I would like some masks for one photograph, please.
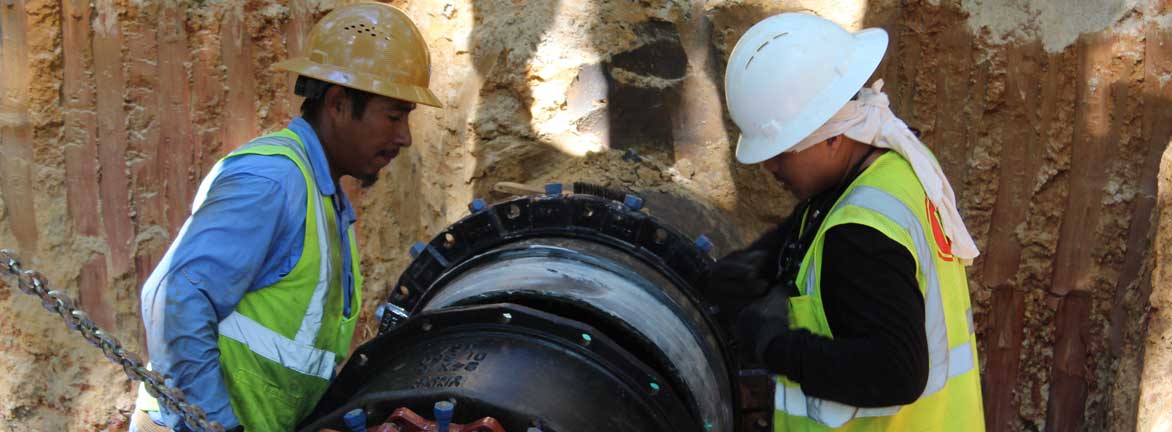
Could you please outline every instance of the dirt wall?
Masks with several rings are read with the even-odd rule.
[[[739,166],[730,157],[736,134],[721,105],[724,62],[736,39],[754,21],[783,10],[812,10],[853,28],[881,26],[893,36],[887,59],[875,76],[884,78],[895,110],[937,152],[983,255],[970,269],[988,422],[991,430],[1135,430],[1162,430],[1172,394],[1167,388],[1168,320],[1149,313],[1167,301],[1165,233],[1156,234],[1168,174],[1157,175],[1172,132],[1172,12],[1163,0],[1113,0],[1070,5],[1058,0],[601,1],[398,0],[426,34],[433,56],[433,87],[447,108],[421,108],[411,116],[416,144],[396,160],[371,189],[348,188],[360,212],[360,246],[371,299],[381,298],[408,261],[406,249],[464,215],[472,197],[496,199],[495,182],[587,181],[633,189],[648,196],[652,210],[669,215],[690,199],[684,231],[716,237],[718,254],[730,251],[785,216],[795,201],[759,168]],[[216,159],[258,133],[279,128],[298,111],[289,76],[269,70],[271,63],[302,51],[311,23],[340,2],[325,0],[60,1],[6,0],[0,7],[0,244],[15,248],[61,287],[79,297],[88,312],[136,351],[142,347],[137,290],[185,219],[196,184]],[[0,369],[0,430],[120,430],[133,403],[132,387],[112,365],[24,295],[0,288]],[[375,327],[367,318],[362,336],[372,336]]]

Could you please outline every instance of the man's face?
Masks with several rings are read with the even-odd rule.
[[[806,199],[816,195],[835,185],[841,177],[842,156],[841,151],[844,143],[840,142],[841,138],[829,139],[799,152],[786,152],[769,159],[763,163],[766,169],[800,199]]]
[[[343,104],[345,112],[338,117],[337,131],[340,145],[333,156],[335,165],[341,175],[348,175],[359,179],[365,188],[377,182],[380,170],[388,164],[397,156],[402,148],[409,147],[412,143],[408,117],[415,104],[381,96],[374,96],[369,100],[364,112],[357,118],[353,118],[349,101]]]

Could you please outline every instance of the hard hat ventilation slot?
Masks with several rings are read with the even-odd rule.
[[[368,26],[363,23],[357,23],[359,24],[354,24],[343,27],[344,30],[353,30],[360,34],[364,34],[368,33],[371,37],[376,37],[380,35],[375,32],[374,26]]]
[[[787,32],[783,32],[773,36],[768,40],[761,44],[754,52],[754,56],[747,61],[745,66],[745,70],[747,70],[752,62],[755,58],[756,53],[760,53],[767,45],[773,41],[781,37],[790,34]]]
[[[772,37],[759,46],[755,52],[758,53],[763,49],[771,42],[783,36],[788,35],[788,32],[782,32]]]

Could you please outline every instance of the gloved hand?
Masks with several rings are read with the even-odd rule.
[[[761,250],[741,250],[729,254],[712,265],[709,269],[704,290],[705,297],[718,303],[728,300],[745,300],[760,297],[766,293],[770,285],[769,276],[769,254]]]
[[[788,316],[789,310],[788,295],[782,287],[776,286],[769,289],[768,294],[744,308],[736,318],[735,327],[735,336],[744,360],[753,364],[760,364],[770,342],[789,331],[789,323]]]

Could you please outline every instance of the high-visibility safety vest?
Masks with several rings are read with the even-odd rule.
[[[910,405],[862,408],[805,395],[800,385],[782,376],[777,377],[774,420],[774,431],[813,431],[836,430],[885,431],[984,431],[984,422],[975,337],[965,269],[962,263],[950,253],[950,247],[935,210],[910,165],[898,154],[891,152],[881,156],[852,182],[827,215],[803,260],[796,281],[802,292],[789,300],[791,328],[804,328],[815,334],[833,338],[823,307],[820,289],[821,259],[826,230],[841,224],[859,224],[874,228],[905,247],[915,259],[918,283],[925,303],[925,333],[929,354],[929,370],[927,384],[919,398]]]
[[[288,128],[254,140],[222,159],[205,178],[195,198],[193,213],[199,209],[217,175],[224,160],[247,154],[286,157],[296,164],[305,179],[307,195],[304,243],[299,261],[287,275],[272,285],[247,293],[233,312],[218,325],[221,372],[228,389],[233,411],[245,430],[259,432],[293,430],[298,422],[311,411],[325,391],[336,367],[348,353],[361,303],[362,276],[359,271],[356,244],[352,226],[348,232],[354,282],[354,294],[350,317],[344,316],[343,259],[336,215],[330,204],[332,198],[318,192],[307,152],[299,137]]]

